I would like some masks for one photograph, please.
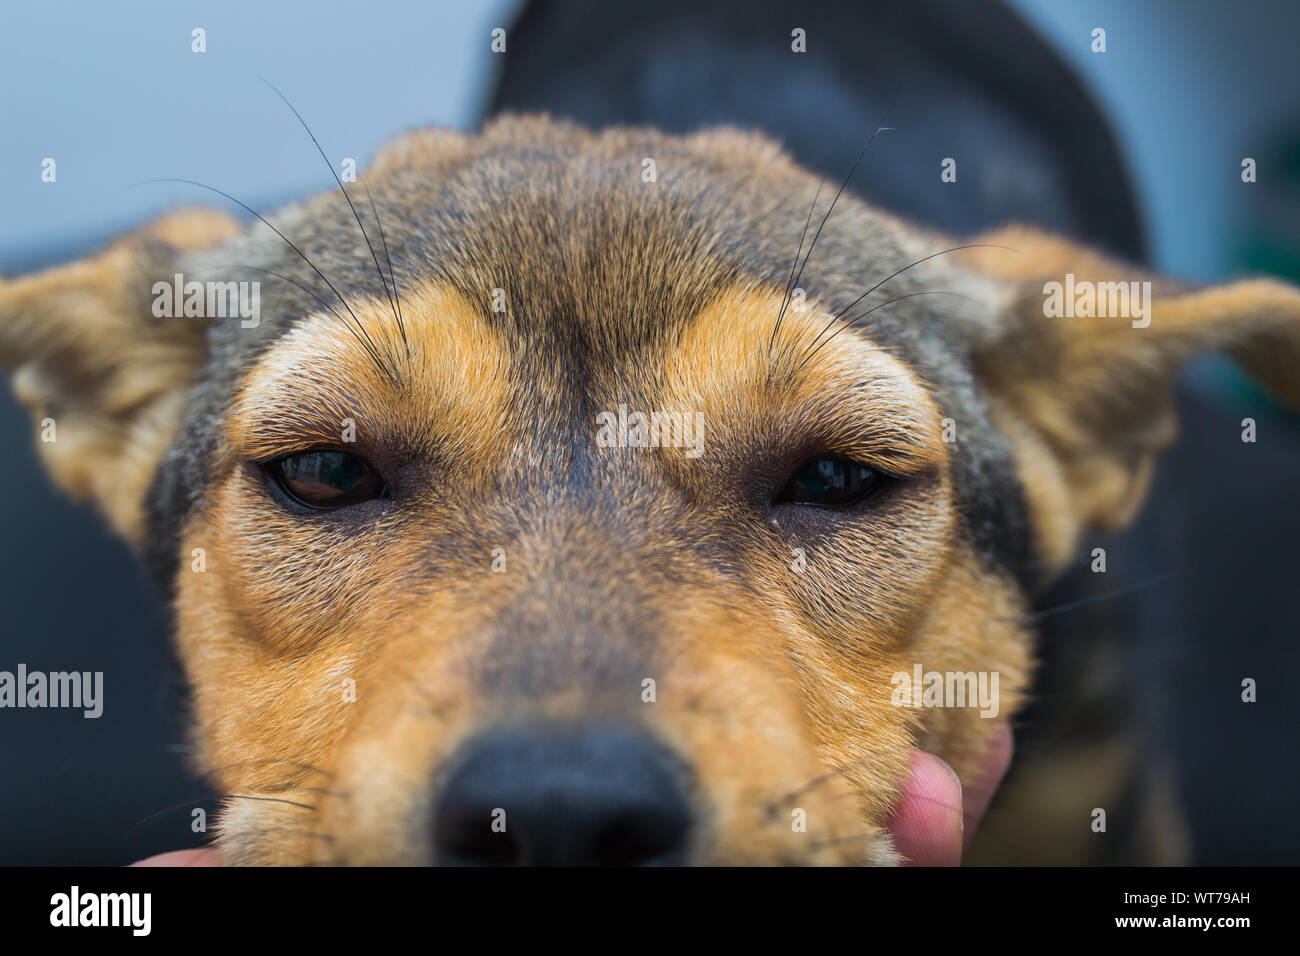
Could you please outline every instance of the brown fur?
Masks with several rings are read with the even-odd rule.
[[[1055,569],[1063,567],[1086,529],[1115,530],[1129,524],[1146,497],[1157,453],[1171,444],[1176,434],[1173,407],[1173,381],[1185,362],[1201,351],[1226,348],[1263,384],[1289,405],[1300,406],[1300,292],[1273,280],[1253,280],[1192,292],[1160,279],[1154,281],[1151,326],[1143,329],[1116,318],[1047,318],[1042,314],[1043,284],[1073,272],[1077,281],[1125,281],[1149,278],[1136,270],[1078,249],[1064,240],[1016,226],[980,237],[981,248],[959,254],[967,266],[1010,283],[1003,309],[1007,318],[980,368],[996,397],[995,418],[1015,446],[1021,478],[1034,515],[1040,555]]]
[[[238,372],[206,471],[215,477],[182,529],[176,585],[177,639],[194,694],[201,765],[228,796],[219,839],[228,863],[419,863],[431,857],[427,819],[439,772],[459,743],[488,728],[546,717],[643,725],[685,760],[697,819],[691,849],[698,862],[894,863],[898,858],[883,827],[914,747],[925,747],[972,775],[995,726],[972,709],[907,710],[890,704],[891,673],[925,669],[999,672],[1003,716],[1017,708],[1033,665],[1024,594],[961,531],[951,449],[940,437],[947,396],[903,353],[861,328],[833,338],[806,367],[799,364],[836,303],[812,299],[767,347],[783,291],[769,275],[717,277],[710,255],[666,244],[663,221],[629,207],[616,190],[601,195],[610,235],[589,272],[608,287],[554,273],[555,291],[605,290],[570,321],[610,359],[585,371],[582,397],[593,413],[629,400],[643,408],[703,412],[709,451],[595,449],[594,430],[565,431],[574,387],[562,362],[537,361],[547,334],[485,307],[495,275],[403,281],[404,341],[385,298],[349,296],[352,308],[400,374],[381,371],[339,320],[319,312],[300,321]],[[1300,293],[1267,281],[1161,298],[1149,330],[1091,320],[1044,320],[1034,286],[1069,269],[1082,277],[1131,274],[1056,239],[1019,230],[988,240],[1019,250],[972,250],[943,277],[984,300],[992,317],[963,328],[992,419],[1013,449],[1042,562],[1060,568],[1085,530],[1126,522],[1144,494],[1152,454],[1170,439],[1169,389],[1179,363],[1198,348],[1231,347],[1273,386],[1293,387]],[[84,263],[0,286],[2,352],[36,418],[54,408],[61,436],[46,456],[63,487],[96,500],[123,534],[139,543],[148,478],[181,420],[186,385],[205,382],[192,325],[142,330],[139,292],[125,277],[148,274],[152,255],[134,239]],[[804,191],[810,180],[764,140],[727,131],[681,140],[636,130],[596,135],[536,118],[500,122],[479,138],[419,132],[384,152],[371,171],[379,189],[564,144],[592,168],[629,170],[647,142],[674,175],[739,183],[752,230],[775,229],[762,197]],[[356,452],[403,481],[402,501],[368,501],[350,518],[301,521],[274,502],[255,463],[338,441],[348,418],[356,425]],[[778,482],[801,448],[859,458],[905,479],[868,517],[825,526],[760,515],[752,483]],[[658,268],[672,275],[693,307],[675,326],[634,338],[617,317]],[[230,233],[226,219],[168,219],[142,235],[174,248],[199,248]],[[935,251],[937,242],[845,199],[840,228],[879,226],[910,256]],[[518,213],[520,272],[549,248]],[[320,199],[285,221],[325,220],[332,200]],[[792,809],[807,811],[808,833],[791,831]],[[657,681],[657,702],[641,702],[642,679]],[[505,549],[506,573],[492,572],[493,549]],[[568,166],[545,181],[562,195]],[[588,484],[566,484],[580,466]]]
[[[182,551],[206,550],[207,571],[181,574],[178,633],[194,686],[205,765],[221,768],[222,790],[248,795],[287,795],[304,785],[321,814],[306,837],[300,810],[235,806],[234,819],[265,822],[227,830],[226,849],[233,861],[318,860],[418,862],[429,848],[409,840],[427,806],[423,776],[472,732],[509,719],[591,714],[590,692],[552,694],[526,704],[486,699],[467,675],[499,648],[488,609],[511,605],[554,557],[556,531],[495,529],[473,502],[491,472],[526,448],[519,404],[508,392],[510,361],[488,325],[455,297],[430,287],[406,295],[406,323],[414,367],[423,368],[418,392],[397,393],[336,323],[309,323],[283,339],[244,383],[228,428],[235,457],[256,457],[323,442],[340,431],[344,409],[358,421],[360,449],[384,436],[434,443],[447,428],[462,438],[441,481],[462,489],[454,499],[430,495],[416,517],[383,519],[351,544],[353,558],[326,557],[330,542],[302,529],[257,494],[253,478],[235,467],[203,518],[188,529]],[[889,675],[920,659],[968,670],[995,664],[1014,685],[1027,667],[1026,639],[1015,623],[1020,606],[951,539],[950,504],[941,471],[918,500],[884,517],[873,538],[831,543],[798,576],[781,541],[739,510],[710,520],[755,537],[755,563],[741,582],[729,581],[682,551],[673,556],[673,587],[657,586],[644,597],[661,623],[660,653],[604,703],[611,715],[642,720],[690,758],[710,826],[698,835],[701,859],[718,861],[885,862],[892,854],[878,832],[911,746],[907,712],[888,704]],[[772,394],[762,357],[779,295],[737,292],[722,296],[697,318],[664,365],[674,371],[652,408],[699,408],[715,426],[709,440],[730,447],[768,438],[774,423],[845,413],[842,405],[818,410],[825,397],[870,375],[874,390],[861,390],[861,420],[880,431],[853,439],[898,472],[932,472],[945,458],[934,409],[907,369],[866,342],[846,337],[836,343],[801,392]],[[439,593],[416,593],[402,577],[440,526],[478,529],[485,546],[441,572]],[[988,724],[967,711],[942,715],[934,722],[935,748],[961,769],[972,767]],[[721,456],[690,463],[673,448],[653,463],[700,497],[733,480]],[[610,575],[646,575],[645,568],[598,528],[579,526],[576,564],[599,563]],[[822,324],[812,316],[791,320],[777,346],[805,342]],[[398,335],[385,303],[367,305],[367,324],[393,343]],[[854,573],[875,566],[892,568],[887,590],[865,594]],[[488,574],[493,540],[506,543],[513,574]],[[639,703],[640,676],[654,677],[662,691],[656,705]],[[788,821],[795,805],[809,812],[809,834],[792,833]],[[844,765],[845,777],[799,793],[828,767]],[[854,810],[844,784],[870,795],[865,818]],[[612,634],[609,645],[581,649],[581,654],[625,654]],[[342,700],[345,677],[358,680],[357,703]],[[658,553],[676,547],[666,536],[644,543]]]
[[[235,220],[217,212],[198,210],[173,213],[122,239],[90,259],[14,281],[0,280],[0,294],[6,325],[0,340],[0,361],[13,372],[14,393],[38,422],[54,418],[56,440],[39,444],[47,467],[57,482],[74,497],[94,499],[120,534],[136,540],[142,532],[142,504],[152,476],[184,413],[185,390],[197,372],[203,355],[202,328],[190,322],[146,331],[148,268],[174,250],[206,248],[239,233]]]

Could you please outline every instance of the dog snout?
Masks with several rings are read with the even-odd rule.
[[[680,761],[667,749],[646,734],[630,730],[541,727],[498,731],[467,743],[453,762],[454,767],[435,800],[433,823],[435,862],[444,865],[671,865],[685,863],[692,816]]]

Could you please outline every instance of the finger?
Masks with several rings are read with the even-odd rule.
[[[973,778],[964,785],[964,821],[965,839],[963,846],[971,839],[1010,763],[1014,749],[1013,736],[1009,722],[1001,719],[990,744]]]
[[[204,867],[220,865],[219,854],[216,849],[206,848],[166,852],[131,864],[134,867]]]
[[[960,863],[963,833],[962,788],[959,779],[946,762],[931,754],[918,751],[913,754],[909,779],[904,785],[902,797],[889,823],[896,847],[909,866],[954,866]]]

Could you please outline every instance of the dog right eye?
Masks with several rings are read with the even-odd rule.
[[[350,453],[331,450],[316,450],[284,456],[264,465],[267,472],[285,494],[297,503],[313,509],[331,510],[375,499],[391,497],[391,492],[383,478],[363,459]]]
[[[808,460],[797,469],[777,498],[778,502],[801,504],[827,508],[845,508],[869,498],[892,480],[886,473],[862,463],[837,456],[828,455]]]

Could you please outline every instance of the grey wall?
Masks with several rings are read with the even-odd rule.
[[[208,200],[194,188],[165,184],[130,188],[130,184],[156,177],[184,177],[219,186],[259,208],[324,187],[326,171],[289,113],[258,77],[278,85],[311,122],[330,156],[363,159],[398,130],[420,124],[472,126],[493,65],[487,32],[509,20],[514,0],[283,4],[242,2],[177,4],[154,0],[125,5],[77,1],[58,4],[8,4],[0,37],[0,89],[6,91],[0,169],[5,201],[0,226],[0,271],[12,272],[68,245],[106,236],[175,202]],[[1227,272],[1245,213],[1236,172],[1242,150],[1280,118],[1294,117],[1300,97],[1300,72],[1294,67],[1300,5],[1281,0],[1234,3],[1227,0],[1089,0],[1011,0],[1082,73],[1113,117],[1147,207],[1157,265],[1182,274],[1209,279]],[[1108,53],[1090,53],[1090,30],[1099,25],[1107,30]],[[48,155],[58,162],[58,183],[40,182],[40,161]],[[190,53],[190,29],[207,29],[208,53]]]
[[[56,4],[6,4],[0,34],[0,89],[4,89],[4,147],[0,151],[0,179],[5,185],[5,214],[0,221],[0,270],[11,272],[59,245],[110,234],[171,204],[212,199],[194,188],[168,184],[129,188],[132,183],[156,177],[183,177],[218,186],[256,207],[325,187],[329,174],[297,122],[259,76],[277,85],[309,121],[331,157],[353,156],[362,164],[380,144],[406,127],[425,125],[471,126],[490,73],[489,30],[508,21],[512,2],[314,2],[310,4],[230,2],[175,3],[157,0],[125,4],[76,1]],[[40,163],[47,156],[57,160],[57,183],[40,182]],[[206,29],[207,53],[191,53],[191,29]]]
[[[1054,0],[1010,0],[1028,20],[1038,26],[1085,79],[1111,119],[1125,149],[1150,228],[1155,265],[1175,273],[1208,280],[1227,274],[1254,210],[1248,189],[1239,179],[1242,156],[1257,155],[1278,123],[1300,121],[1300,71],[1296,68],[1300,21],[1300,5],[1288,0],[1142,0],[1091,0],[1087,4]],[[1097,55],[1089,50],[1094,26],[1107,30],[1107,53]]]

